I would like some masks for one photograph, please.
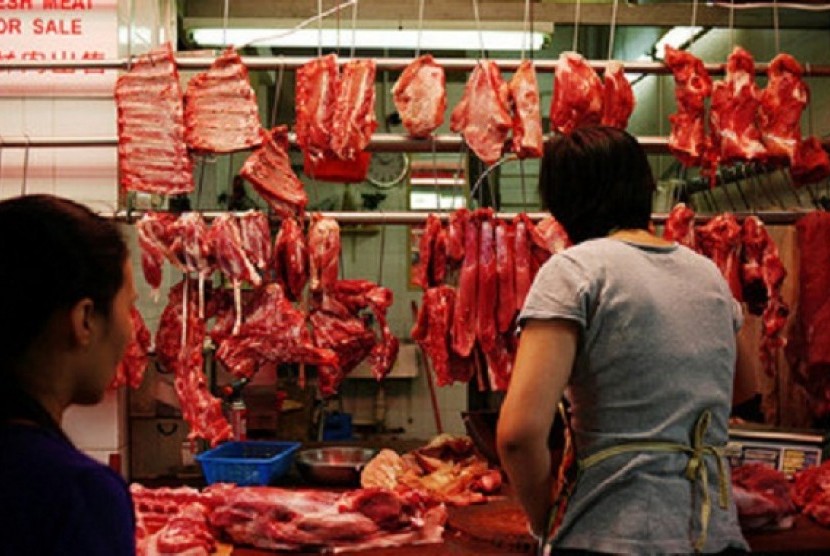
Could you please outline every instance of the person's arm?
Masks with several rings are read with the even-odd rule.
[[[551,502],[552,475],[550,454],[547,442],[558,405],[568,380],[576,354],[579,327],[576,323],[565,320],[529,320],[523,328],[509,388],[501,408],[497,432],[497,447],[502,465],[529,520],[534,534],[545,533],[547,515]]]
[[[733,407],[747,401],[755,396],[758,392],[758,387],[754,367],[752,364],[752,358],[747,331],[748,327],[745,327],[736,334],[736,364],[733,389],[733,394],[732,403]]]

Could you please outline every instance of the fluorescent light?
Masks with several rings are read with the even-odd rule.
[[[326,48],[349,48],[353,45],[361,49],[390,49],[415,50],[418,45],[418,30],[356,29],[354,33],[349,29],[323,29],[321,33],[316,29],[243,29],[199,28],[191,30],[193,41],[202,46],[248,45],[293,48],[313,48],[321,45]],[[479,50],[482,42],[487,50],[503,51],[538,50],[543,46],[545,34],[539,32],[527,33],[519,31],[425,29],[421,33],[420,43],[422,50]]]
[[[688,26],[678,26],[672,28],[655,43],[654,50],[654,57],[661,60],[665,58],[665,46],[669,45],[676,49],[680,49],[691,42],[703,31],[703,27],[696,26],[692,27]]]

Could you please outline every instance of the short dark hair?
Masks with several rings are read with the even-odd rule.
[[[651,218],[652,199],[655,183],[646,155],[637,140],[623,130],[603,126],[576,128],[570,135],[556,135],[546,144],[540,172],[539,193],[543,205],[563,226],[574,243],[605,236],[615,229],[647,229]]]
[[[91,298],[97,313],[109,315],[113,301],[124,280],[123,266],[127,258],[127,247],[117,227],[110,221],[97,215],[86,207],[73,201],[49,195],[29,195],[0,201],[0,371],[0,380],[9,378],[8,367],[16,363],[42,331],[55,311],[68,308],[84,298]]]

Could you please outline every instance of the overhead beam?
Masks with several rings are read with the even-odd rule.
[[[620,2],[615,23],[619,26],[651,26],[666,27],[690,24],[692,20],[693,2],[666,2],[642,4]],[[234,20],[259,20],[261,26],[265,20],[292,21],[296,23],[316,15],[316,4],[308,0],[235,0],[229,4],[229,17]],[[383,22],[406,28],[417,28],[419,1],[359,0],[358,22]],[[456,22],[465,26],[475,25],[470,0],[425,0],[424,24]],[[482,0],[479,4],[480,22],[487,24],[507,23],[522,24],[524,15],[524,1]],[[807,11],[778,7],[779,29],[826,29],[830,27],[830,11]],[[574,3],[540,2],[532,2],[533,20],[541,25],[566,25],[575,23],[578,4]],[[774,5],[770,2],[767,8],[735,9],[733,28],[774,28]],[[182,16],[189,21],[205,19],[222,22],[225,0],[185,0]],[[707,27],[730,27],[730,11],[728,5],[697,3],[696,24]],[[607,25],[611,22],[613,4],[584,2],[579,5],[579,25]],[[351,6],[339,12],[341,27],[351,25]],[[337,15],[331,15],[326,20],[327,26],[337,21]],[[334,7],[336,2],[324,1],[324,10]]]

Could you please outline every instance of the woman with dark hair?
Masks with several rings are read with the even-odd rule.
[[[61,429],[62,414],[71,404],[88,405],[100,402],[132,334],[130,310],[136,297],[126,245],[114,225],[75,202],[47,195],[30,195],[0,202],[0,470],[0,535],[3,539],[1,553],[11,555],[134,555],[135,522],[130,494],[121,476],[77,450]]]
[[[544,550],[616,553],[680,553],[746,550],[731,496],[727,467],[723,456],[736,370],[736,333],[742,323],[742,311],[715,265],[706,258],[649,232],[654,180],[645,154],[635,139],[622,130],[605,127],[577,128],[570,136],[558,136],[546,145],[538,187],[544,204],[567,231],[575,245],[551,258],[539,271],[519,318],[521,337],[511,383],[502,406],[498,426],[498,447],[503,465]],[[551,493],[557,484],[546,442],[563,395],[570,401],[570,429],[572,433],[576,474],[556,498],[539,493]],[[739,375],[750,370],[739,364]]]

